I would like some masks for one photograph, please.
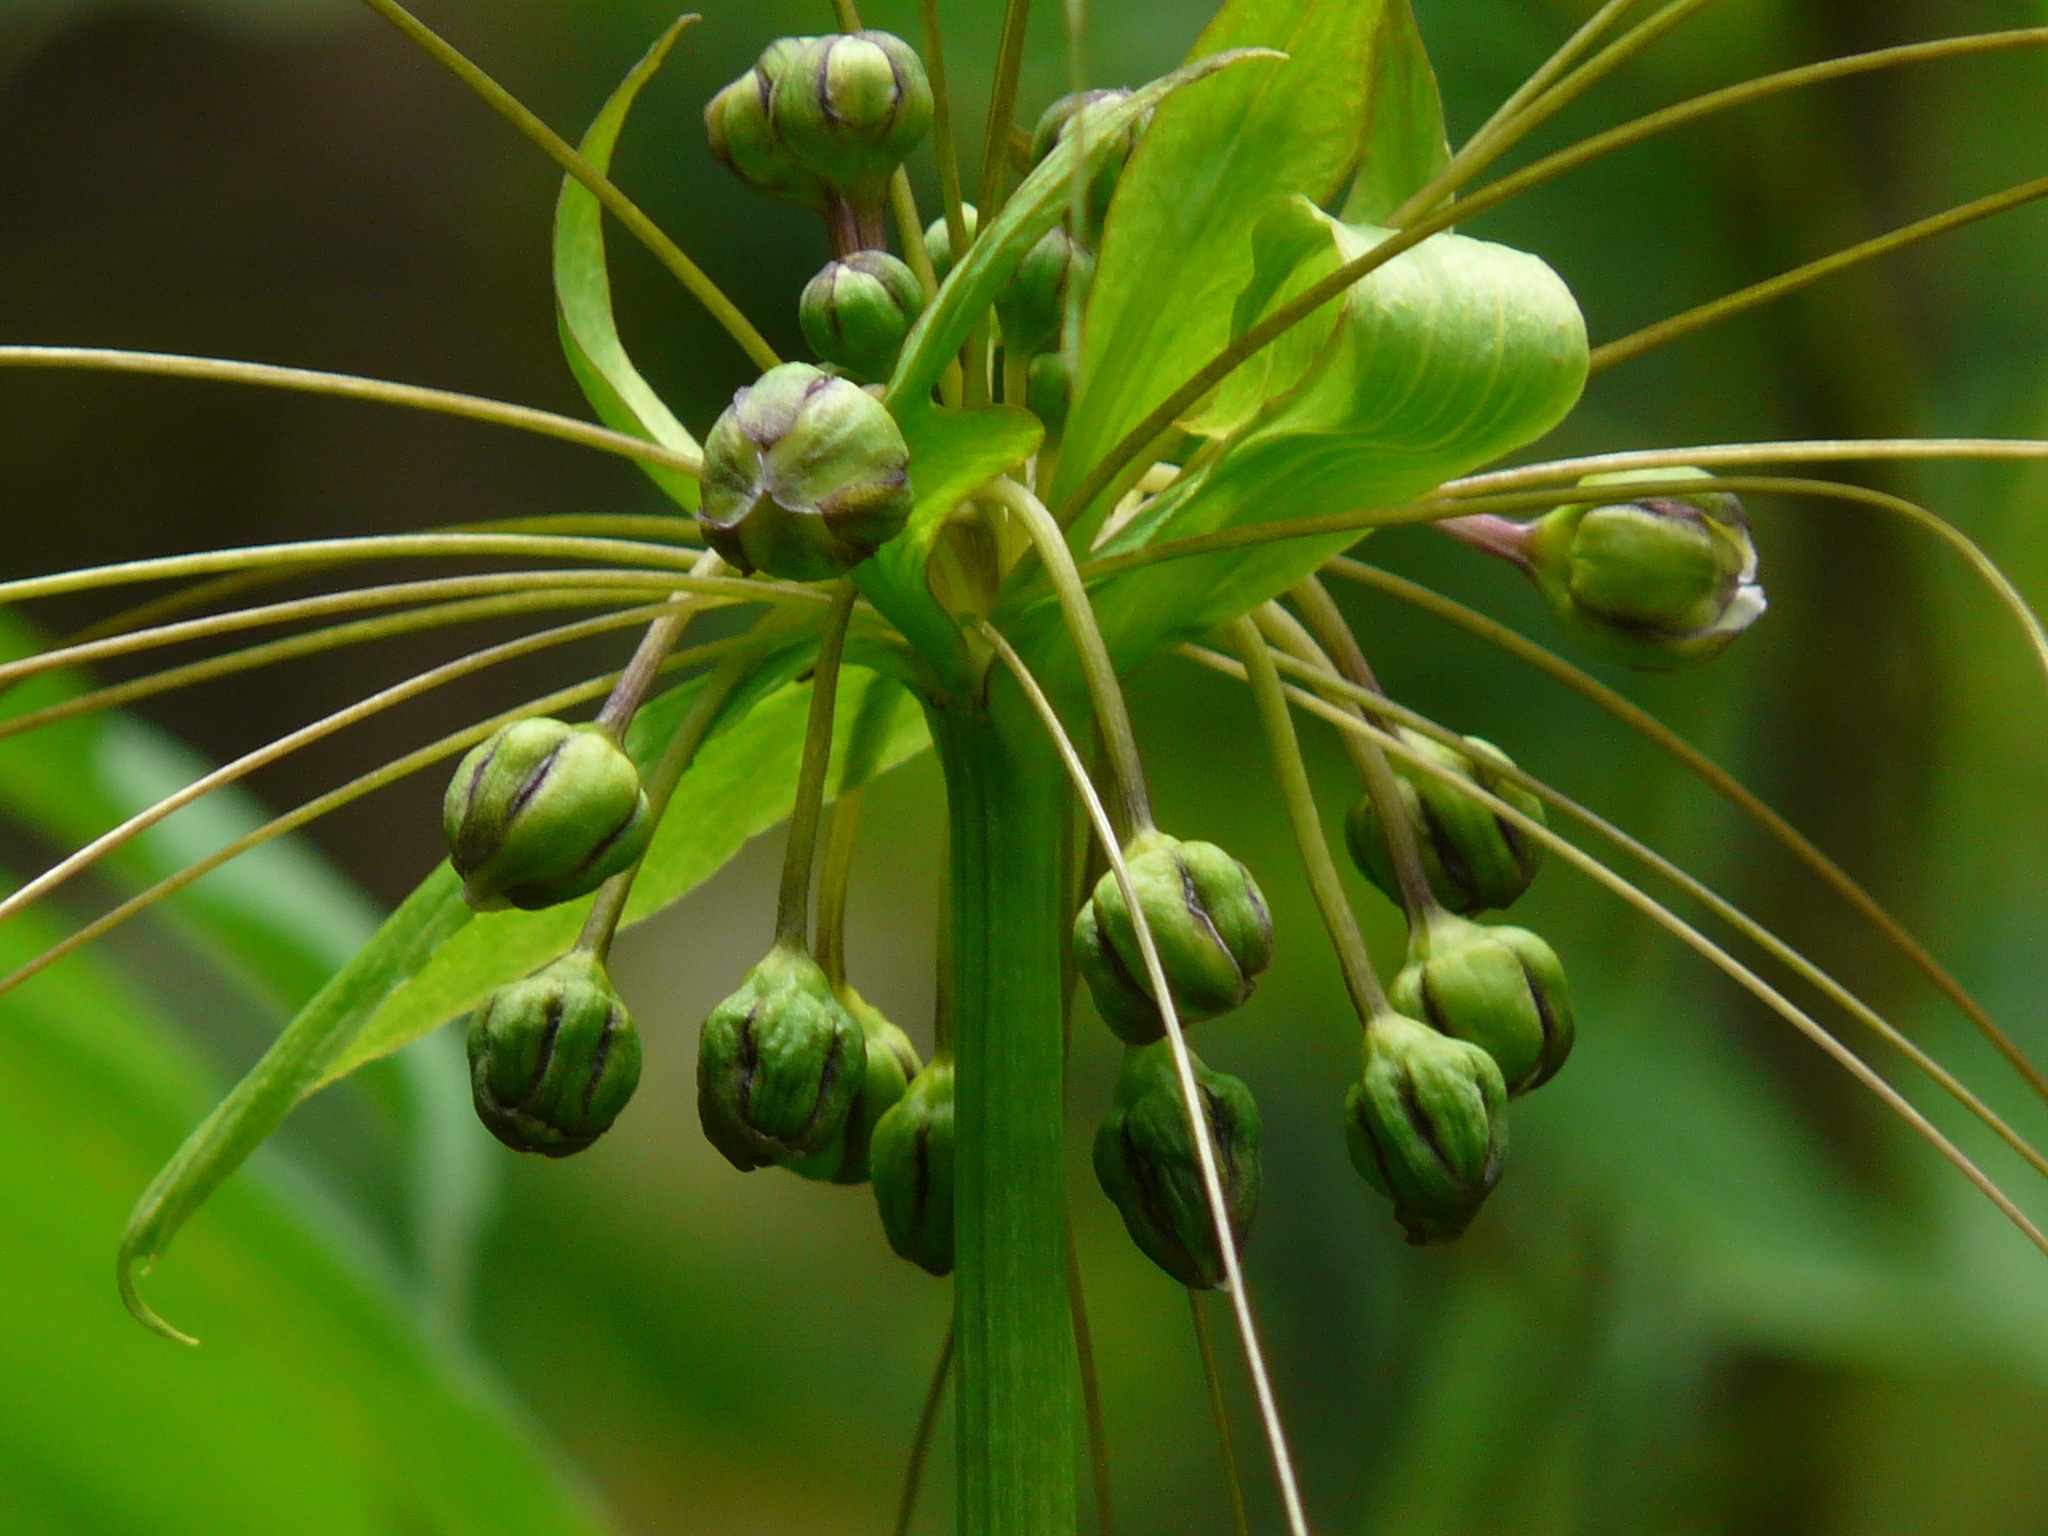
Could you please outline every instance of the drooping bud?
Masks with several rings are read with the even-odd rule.
[[[943,215],[929,224],[925,232],[927,250],[938,280],[943,282],[952,269],[955,259],[949,224]],[[962,208],[964,226],[968,241],[972,241],[978,230],[978,211],[973,203],[963,203]]]
[[[1716,657],[1766,610],[1765,594],[1757,579],[1758,559],[1742,504],[1733,494],[1705,489],[1678,496],[1660,494],[1624,501],[1594,501],[1558,508],[1527,527],[1522,553],[1540,592],[1567,633],[1609,660],[1640,669],[1668,670]],[[1588,477],[1582,484],[1605,495],[1633,483],[1697,479],[1710,486],[1714,477],[1698,469],[1660,469]]]
[[[1093,277],[1094,257],[1061,226],[1056,225],[1025,254],[1011,279],[994,301],[1006,354],[1020,359],[1035,355],[1059,336],[1070,289],[1084,298]]]
[[[1121,89],[1095,89],[1065,95],[1052,102],[1039,117],[1032,136],[1031,157],[1034,166],[1051,153],[1055,145],[1075,132],[1074,120],[1079,111],[1103,103],[1113,103],[1128,97],[1129,91]],[[1149,115],[1118,130],[1114,136],[1116,142],[1107,159],[1091,181],[1089,195],[1089,214],[1097,222],[1105,215],[1121,173],[1149,121]],[[1090,139],[1091,147],[1100,142],[1100,138]]]
[[[1061,351],[1050,351],[1033,358],[1029,365],[1027,380],[1027,408],[1041,421],[1049,438],[1056,439],[1061,435],[1071,403],[1072,387],[1072,367],[1067,355]]]
[[[651,839],[655,825],[634,763],[612,737],[593,724],[574,726],[545,717],[508,724],[462,759],[444,797],[444,826],[454,870],[465,879],[464,898],[480,912],[515,906],[534,911],[586,894],[637,860]]]
[[[1443,779],[1389,756],[1433,893],[1445,907],[1461,915],[1507,908],[1525,892],[1542,865],[1543,845],[1460,789],[1456,781]],[[1400,727],[1396,733],[1402,744],[1541,823],[1547,822],[1543,804],[1532,793],[1499,775],[1495,765],[1514,766],[1504,752],[1479,738],[1465,738],[1465,750],[1455,750],[1418,732]],[[1347,843],[1358,869],[1392,900],[1401,899],[1387,844],[1369,795],[1353,807],[1346,824]]]
[[[796,581],[818,581],[844,574],[901,531],[914,503],[907,473],[909,450],[889,410],[856,384],[792,362],[775,367],[737,395],[706,437],[699,522],[709,544],[737,568]]]
[[[1414,1020],[1387,1012],[1373,1019],[1366,1028],[1362,1080],[1350,1089],[1345,1106],[1348,1147],[1353,1165],[1372,1187],[1393,1200],[1397,1217],[1415,1244],[1444,1243],[1462,1235],[1499,1179],[1506,1151],[1506,1091],[1500,1071],[1487,1051],[1468,1042],[1451,1039]]]
[[[1246,867],[1212,843],[1181,841],[1154,830],[1134,838],[1124,852],[1134,888],[1153,935],[1180,1020],[1193,1023],[1236,1009],[1250,996],[1272,953],[1272,926],[1262,894]],[[1140,1047],[1164,1038],[1164,1024],[1146,979],[1144,961],[1128,906],[1113,871],[1104,875],[1075,922],[1075,959],[1105,1022],[1128,1044]]]
[[[1510,1098],[1528,1092],[1556,1075],[1576,1039],[1574,1019],[1565,972],[1553,949],[1539,935],[1520,927],[1484,926],[1440,912],[1413,933],[1409,960],[1388,991],[1394,1008],[1446,1034],[1483,1047],[1499,1067]]]
[[[1182,1285],[1200,1289],[1216,1288],[1227,1277],[1170,1043],[1126,1051],[1113,1106],[1094,1139],[1093,1162],[1099,1183],[1121,1214],[1132,1239],[1143,1252]],[[1231,1228],[1240,1247],[1256,1212],[1262,1187],[1261,1123],[1256,1104],[1243,1082],[1194,1060],[1193,1065],[1212,1140]]]
[[[842,1184],[859,1184],[869,1179],[871,1140],[878,1120],[903,1097],[907,1084],[920,1073],[921,1064],[910,1038],[849,986],[841,991],[839,999],[861,1028],[866,1046],[866,1068],[840,1133],[825,1149],[787,1165],[802,1177]]]
[[[742,986],[711,1013],[699,1037],[698,1094],[700,1120],[708,1140],[742,1172],[822,1152],[840,1136],[866,1074],[866,1042],[860,1025],[834,995],[822,970],[801,947],[777,945],[749,974]]]
[[[787,63],[811,38],[781,38],[769,44],[752,70],[718,92],[705,107],[705,128],[713,155],[753,190],[807,207],[823,208],[826,188],[820,176],[792,155],[776,134],[770,113],[773,84]]]
[[[466,1038],[476,1114],[497,1139],[515,1150],[560,1157],[584,1150],[607,1131],[635,1092],[642,1066],[642,1047],[635,1027],[597,958],[579,949],[525,979],[496,989],[472,1014]]]
[[[775,78],[769,104],[774,131],[788,150],[855,208],[880,208],[890,176],[929,131],[934,110],[931,90],[922,62],[911,46],[892,34],[874,30],[803,39]]]
[[[883,251],[863,250],[827,264],[806,286],[800,299],[799,320],[806,339],[820,357],[861,381],[885,381],[893,370],[904,341],[924,307],[924,292],[907,264]]]
[[[879,1119],[871,1140],[871,1179],[881,1221],[893,1251],[937,1277],[951,1273],[954,1265],[954,1067],[950,1058],[936,1058],[913,1079],[900,1101]]]

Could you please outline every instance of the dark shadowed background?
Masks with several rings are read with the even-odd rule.
[[[1317,1531],[1937,1536],[2048,1532],[2048,1264],[1817,1051],[1554,860],[1523,909],[1572,967],[1582,1038],[1568,1073],[1516,1111],[1509,1177],[1468,1241],[1415,1252],[1346,1163],[1336,1114],[1357,1042],[1240,692],[1169,658],[1134,680],[1134,706],[1165,823],[1237,851],[1274,900],[1280,955],[1252,1005],[1202,1034],[1204,1055],[1252,1083],[1268,1126],[1267,1197],[1248,1256]],[[17,1125],[0,1187],[0,1301],[0,1533],[508,1530],[418,1490],[519,1478],[496,1461],[551,1442],[571,1467],[547,1486],[631,1533],[884,1531],[947,1307],[947,1288],[889,1254],[865,1192],[732,1173],[698,1135],[690,1091],[696,1024],[766,944],[778,847],[771,835],[690,900],[620,941],[617,978],[648,1034],[647,1080],[615,1134],[566,1165],[513,1159],[471,1127],[423,1163],[375,1080],[310,1105],[254,1193],[199,1218],[151,1293],[189,1302],[208,1344],[183,1355],[126,1320],[108,1274],[124,1209],[215,1088],[250,1062],[279,1019],[145,932],[108,950],[189,1097],[155,1119],[93,1078],[44,1134]],[[365,373],[585,414],[555,340],[547,249],[557,178],[548,163],[388,28],[344,0],[0,1],[0,341],[158,348]],[[1868,509],[1757,501],[1771,614],[1717,666],[1668,678],[1606,676],[1727,763],[1909,920],[2037,1055],[2046,1054],[2043,687],[2014,628],[1947,552]],[[0,371],[0,577],[190,549],[558,512],[659,510],[658,495],[626,464],[490,427],[209,384]],[[1478,221],[1476,232],[1544,254],[1577,291],[1596,342],[1879,230],[2042,172],[2048,61],[2019,55],[1882,75],[1728,116],[1608,160]],[[1848,277],[1602,377],[1545,453],[1782,437],[2041,434],[2048,373],[2048,213],[2030,209]],[[1392,694],[1479,736],[1674,854],[1889,1011],[2037,1136],[2048,1116],[1847,910],[1710,796],[1594,710],[1432,619],[1345,595]],[[1073,1075],[1074,1210],[1098,1341],[1122,1530],[1221,1534],[1229,1519],[1184,1301],[1128,1244],[1084,1157],[1115,1067],[1108,1035],[1085,1023]],[[813,219],[748,195],[709,159],[697,113],[772,35],[828,26],[827,4],[711,0],[637,113],[614,171],[788,355],[803,355],[793,299],[827,252]],[[2048,20],[2017,0],[1727,0],[1538,135],[1530,152],[1764,68],[1905,40]],[[572,138],[672,13],[645,0],[423,0],[420,10]],[[920,759],[871,794],[850,941],[863,992],[926,1042],[938,774]],[[149,703],[141,715],[213,760],[230,757],[482,639],[473,632],[346,651]],[[264,772],[253,787],[276,808],[627,653],[623,638],[498,669]],[[1415,0],[1457,134],[1471,130],[1587,9],[1578,0]],[[732,345],[628,240],[614,238],[622,325],[641,365],[699,435],[750,371]],[[438,771],[322,821],[311,840],[380,907],[396,903],[440,856]],[[1865,483],[1924,497],[1986,543],[2030,595],[2048,592],[2042,477],[1967,469],[1869,475]],[[1096,83],[1134,83],[1176,63],[1206,18],[1200,0],[1096,5],[1085,43]],[[1550,642],[1549,620],[1517,579],[1422,529],[1376,537],[1368,553]],[[433,1381],[453,1378],[499,1438],[403,1472],[391,1447]],[[480,1225],[421,1302],[405,1273],[445,1219],[417,1187],[456,1166]],[[1001,14],[996,0],[944,0],[957,98],[979,99]],[[1066,80],[1058,6],[1038,6],[1019,112],[1029,121]],[[2038,1211],[2024,1168],[1914,1087],[1911,1095]],[[1234,1356],[1231,1387],[1257,1528],[1278,1528]],[[241,1294],[231,1222],[312,1235],[249,1240],[283,1321]],[[380,1376],[311,1322],[354,1307],[395,1366]],[[57,1007],[9,1046],[29,1076],[73,1047]],[[1305,733],[1333,826],[1352,792],[1334,738]],[[46,602],[29,616],[58,633],[107,611],[105,598]],[[1354,881],[1377,954],[1400,952],[1393,909]],[[917,36],[909,0],[868,0],[866,21]],[[944,1435],[922,1529],[947,1528]],[[21,869],[49,850],[11,833],[0,854]],[[446,1050],[409,1067],[463,1084]],[[912,167],[934,209],[929,150]]]

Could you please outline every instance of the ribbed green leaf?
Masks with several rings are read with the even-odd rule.
[[[554,236],[554,278],[559,332],[567,362],[595,412],[606,425],[680,451],[694,452],[699,446],[633,365],[616,330],[607,268],[602,207],[594,196],[576,180],[565,177],[557,207]],[[608,101],[579,146],[582,154],[600,173],[608,171],[617,141],[640,91],[662,64],[683,28],[700,18],[693,15],[681,17],[662,35]],[[676,470],[644,462],[639,466],[681,507],[694,510],[699,500],[697,480]]]
[[[1289,55],[1284,66],[1234,70],[1204,89],[1161,104],[1120,180],[1107,224],[1086,322],[1073,406],[1066,428],[1054,498],[1064,497],[1087,470],[1167,395],[1228,342],[1232,305],[1251,275],[1250,232],[1271,203],[1297,193],[1321,205],[1335,198],[1358,163],[1372,77],[1372,48],[1383,10],[1382,0],[1231,0],[1203,33],[1191,54],[1196,61],[1243,46],[1276,49]]]

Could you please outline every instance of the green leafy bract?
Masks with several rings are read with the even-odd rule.
[[[1113,445],[1228,341],[1233,303],[1251,276],[1250,232],[1271,202],[1298,193],[1321,205],[1335,198],[1359,161],[1373,79],[1372,54],[1384,0],[1231,0],[1202,34],[1191,55],[1198,62],[1242,46],[1281,50],[1289,56],[1282,67],[1234,70],[1200,92],[1183,94],[1160,105],[1120,179],[1105,229],[1053,498],[1056,504]]]
[[[602,207],[594,195],[572,178],[565,178],[557,206],[554,235],[554,279],[559,333],[568,364],[595,412],[606,425],[681,452],[697,452],[698,444],[643,378],[626,353],[616,328],[606,261]],[[683,16],[663,34],[617,89],[583,138],[579,151],[600,172],[607,172],[621,131],[641,90],[664,61],[681,31],[699,17]],[[700,501],[697,480],[669,467],[642,462],[640,466],[678,505],[693,511]]]
[[[1190,424],[1226,442],[1222,454],[1154,500],[1104,547],[1113,554],[1226,528],[1398,504],[1544,434],[1573,407],[1587,374],[1584,321],[1568,289],[1542,260],[1499,245],[1441,234],[1369,275],[1225,380],[1209,410]],[[1359,537],[1353,531],[1163,562],[1110,578],[1091,594],[1105,635],[1120,666],[1132,665],[1163,644],[1200,635],[1287,588]],[[1298,198],[1271,211],[1254,240],[1260,263],[1235,317],[1239,329],[1387,237],[1386,231],[1346,226]],[[1042,591],[1027,596],[1039,627],[1049,620]]]
[[[135,1285],[185,1221],[308,1094],[358,1068],[405,1046],[471,1006],[489,988],[525,974],[570,947],[590,900],[538,913],[504,913],[479,920],[461,899],[461,882],[445,863],[436,869],[294,1019],[265,1055],[185,1142],[138,1202],[123,1238],[117,1268],[123,1295],[136,1317],[172,1337],[180,1336],[143,1304]],[[784,650],[729,702],[712,737],[684,776],[637,881],[629,923],[683,896],[725,863],[749,837],[782,819],[792,793],[804,734],[807,690],[789,682],[815,651],[808,643]],[[637,718],[629,745],[642,765],[650,763],[678,726],[702,682],[694,680],[655,700]],[[923,718],[907,709],[878,757],[881,767],[892,766],[925,746]],[[842,687],[896,686],[858,668],[847,668]],[[473,924],[484,940],[451,946]],[[839,716],[849,730],[858,709],[843,709]]]

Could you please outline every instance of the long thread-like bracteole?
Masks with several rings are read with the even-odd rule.
[[[1824,1028],[1739,961],[1630,882],[1514,806],[1407,747],[1391,733],[1374,728],[1302,689],[1290,694],[1301,706],[1346,729],[1372,730],[1390,756],[1431,777],[1441,779],[1561,857],[1686,944],[1786,1020],[1866,1087],[1998,1207],[2046,1255],[2048,1238],[1999,1187],[1894,1088]],[[1184,652],[1210,668],[1238,678],[1245,675],[1242,663],[1197,647],[1184,647]]]
[[[851,578],[843,578],[835,589],[813,677],[813,688],[798,786],[789,824],[788,840],[778,902],[776,935],[779,943],[805,944],[808,935],[810,883],[832,746],[838,680],[848,620],[858,593]]]
[[[701,455],[681,453],[644,439],[548,411],[460,393],[363,377],[224,359],[96,348],[0,345],[0,367],[46,368],[130,373],[243,384],[382,403],[506,426],[695,475],[701,473]]]
[[[363,0],[500,114],[596,198],[658,259],[719,323],[754,363],[765,370],[781,361],[752,324],[713,281],[630,199],[498,82],[394,0]]]
[[[1958,980],[1867,891],[1814,844],[1719,765],[1656,718],[1562,658],[1498,623],[1412,582],[1354,561],[1342,558],[1325,568],[1332,573],[1363,584],[1438,616],[1537,668],[1607,713],[1669,755],[1756,824],[1851,905],[1958,1008],[2043,1100],[2048,1100],[2048,1079]]]

